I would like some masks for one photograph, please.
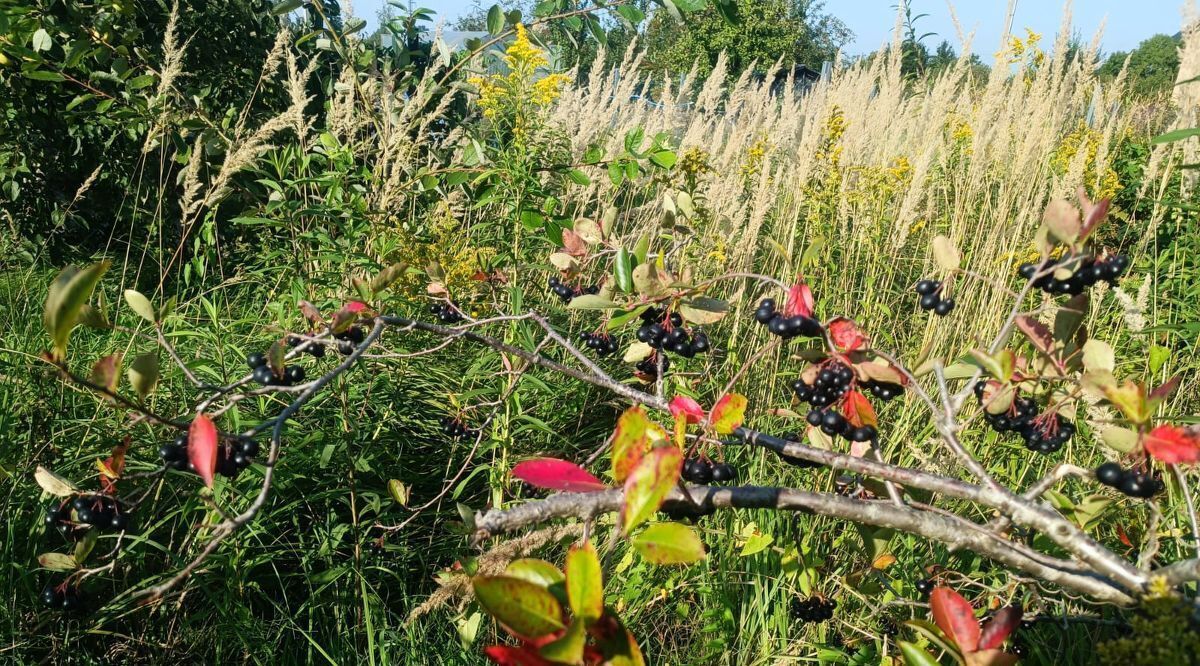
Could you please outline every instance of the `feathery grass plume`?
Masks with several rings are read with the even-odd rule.
[[[180,44],[178,34],[179,3],[173,2],[162,41],[163,61],[156,90],[152,98],[154,104],[158,109],[154,130],[148,132],[142,147],[142,153],[148,153],[159,145],[159,130],[165,129],[170,108],[169,102],[177,80],[185,75],[183,63],[191,38]]]

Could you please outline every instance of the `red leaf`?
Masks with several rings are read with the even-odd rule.
[[[1156,459],[1169,464],[1193,464],[1200,461],[1200,439],[1181,427],[1170,425],[1160,425],[1149,432],[1145,439],[1144,445],[1148,453]]]
[[[518,463],[511,472],[514,477],[539,488],[569,492],[593,492],[608,489],[605,484],[588,472],[577,465],[568,461],[552,458],[538,458]]]
[[[350,301],[343,306],[334,316],[331,326],[333,333],[341,333],[345,331],[359,318],[358,315],[366,310],[366,304],[359,301]]]
[[[973,652],[978,648],[981,630],[971,604],[955,591],[947,587],[939,586],[930,594],[930,603],[934,621],[941,630],[964,652]]]
[[[1083,188],[1080,187],[1077,193],[1084,214],[1084,218],[1081,229],[1080,235],[1081,239],[1086,239],[1107,216],[1111,205],[1111,199],[1106,198],[1096,203],[1091,202]]]
[[[841,352],[846,353],[858,350],[866,347],[869,341],[866,335],[861,332],[853,320],[842,316],[831,321],[827,327],[832,341]]]
[[[783,313],[787,317],[799,316],[810,317],[812,316],[814,305],[814,298],[811,290],[801,277],[799,282],[790,288]]]
[[[842,410],[845,417],[855,427],[871,426],[876,427],[878,423],[876,414],[870,402],[863,394],[856,390],[852,390],[847,393],[843,400]]]
[[[1006,606],[995,613],[983,626],[981,632],[977,650],[989,650],[999,648],[1007,637],[1013,632],[1020,623],[1023,613],[1021,606]]]
[[[306,300],[299,300],[299,306],[301,311],[305,318],[314,326],[318,326],[324,323],[324,318],[316,307]]]
[[[211,419],[203,414],[199,414],[192,423],[189,430],[188,453],[189,460],[208,488],[213,486],[213,476],[217,462],[218,440],[217,431]]]
[[[1119,539],[1126,547],[1132,548],[1133,544],[1127,533],[1122,525],[1117,525],[1116,527]]]
[[[552,662],[547,661],[529,647],[519,647],[500,645],[485,647],[483,653],[495,663],[501,666],[553,666]]]
[[[1023,315],[1016,318],[1016,324],[1020,331],[1027,337],[1037,350],[1048,356],[1053,356],[1055,342],[1053,333],[1048,326],[1036,318],[1027,315]]]
[[[102,464],[102,473],[100,476],[100,480],[102,491],[106,493],[113,494],[116,488],[115,484],[117,479],[123,474],[125,463],[125,455],[131,440],[128,435],[123,442],[114,447],[110,456]]]
[[[687,423],[692,424],[700,423],[705,418],[705,412],[699,403],[690,397],[679,395],[672,399],[669,406],[672,414],[677,420],[681,414],[685,416]]]
[[[564,248],[567,254],[576,257],[585,257],[588,253],[588,247],[586,241],[571,229],[563,229],[562,234]]]

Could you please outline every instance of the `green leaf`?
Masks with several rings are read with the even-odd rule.
[[[87,559],[97,542],[98,538],[98,530],[89,528],[80,541],[76,543],[73,560],[79,565],[82,565]]]
[[[609,163],[607,169],[610,181],[614,187],[619,187],[623,181],[625,176],[625,172],[622,166],[619,162],[615,161]]]
[[[940,666],[939,662],[932,656],[916,645],[906,641],[898,641],[899,645],[907,666]]]
[[[522,579],[548,589],[556,585],[561,585],[566,581],[563,572],[550,562],[541,559],[531,558],[523,558],[511,562],[505,570],[505,574],[512,577]]]
[[[679,312],[684,319],[692,324],[705,325],[714,324],[724,318],[728,311],[730,305],[722,300],[709,297],[699,296],[680,304]]]
[[[1152,139],[1151,143],[1156,144],[1174,142],[1197,136],[1200,136],[1200,127],[1195,128],[1184,128],[1175,130],[1158,136]]]
[[[650,161],[661,168],[669,170],[677,163],[677,156],[675,152],[670,150],[661,150],[653,153],[649,156]]]
[[[127,88],[130,90],[138,90],[149,86],[154,83],[155,78],[153,74],[146,74],[130,78],[126,83]]]
[[[39,28],[32,36],[31,46],[35,52],[46,51],[53,47],[53,40],[47,31],[43,28]]]
[[[303,3],[302,0],[283,0],[272,6],[271,13],[276,16],[289,13],[301,7]]]
[[[562,608],[557,599],[543,587],[516,577],[500,575],[496,576],[476,576],[472,582],[476,598],[482,607],[499,622],[518,636],[526,638],[538,638],[565,628],[562,619]]]
[[[569,664],[582,664],[587,637],[585,623],[581,618],[576,618],[569,626],[566,632],[558,639],[540,648],[539,653],[543,658],[556,663]]]
[[[614,276],[617,287],[623,292],[627,293],[631,292],[633,288],[632,273],[633,267],[631,254],[624,247],[618,248],[614,262]]]
[[[631,539],[631,543],[640,555],[649,562],[659,565],[689,564],[704,559],[706,555],[704,546],[700,538],[692,528],[680,523],[668,522],[651,525]]]
[[[586,186],[591,183],[591,179],[582,171],[578,169],[570,169],[567,174],[570,180],[577,185]]]
[[[567,593],[572,613],[589,625],[601,617],[604,609],[603,596],[603,580],[600,562],[594,547],[588,540],[581,546],[573,546],[567,554],[565,567]]]
[[[43,553],[37,557],[40,567],[54,571],[73,571],[79,567],[78,562],[70,555],[59,553],[49,552],[51,553]]]
[[[65,355],[68,341],[72,330],[77,322],[80,310],[89,298],[100,278],[109,267],[107,259],[82,269],[70,265],[62,271],[50,286],[44,308],[43,321],[46,330],[53,342],[53,351],[55,359],[62,359]]]
[[[141,400],[145,400],[153,391],[159,378],[157,353],[151,352],[137,356],[129,366],[127,372],[127,376],[131,385]]]
[[[487,16],[486,27],[489,34],[494,35],[499,35],[504,28],[505,20],[503,10],[499,4],[494,4],[488,11]]]
[[[131,289],[125,289],[124,294],[126,302],[132,310],[150,323],[155,323],[157,320],[157,314],[153,305],[149,299],[138,291]]]
[[[396,479],[389,479],[387,486],[389,495],[396,503],[403,507],[407,507],[410,496],[410,489],[402,482]]]
[[[645,455],[629,475],[624,484],[625,496],[621,514],[623,531],[627,534],[644,522],[658,510],[668,493],[678,482],[683,459],[679,450],[673,447],[661,447],[654,449]]]
[[[1127,453],[1131,452],[1136,448],[1140,438],[1137,432],[1127,428],[1116,426],[1110,426],[1101,431],[1100,436],[1105,445],[1121,453]]]
[[[32,70],[23,72],[23,76],[32,80],[48,82],[60,82],[66,80],[64,76],[56,72],[45,70]]]

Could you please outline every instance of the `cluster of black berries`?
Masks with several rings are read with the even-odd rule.
[[[799,458],[780,453],[779,456],[785,463],[803,469],[809,469],[823,467],[820,463]],[[803,441],[799,434],[792,432],[788,432],[781,435],[781,438],[788,441],[799,442]]]
[[[1049,294],[1055,295],[1060,294],[1078,295],[1101,280],[1113,285],[1129,266],[1129,259],[1123,254],[1100,259],[1089,257],[1083,258],[1074,272],[1070,277],[1061,280],[1055,277],[1051,269],[1055,266],[1067,264],[1076,260],[1070,257],[1064,259],[1056,264],[1044,263],[1040,265],[1029,263],[1023,264],[1019,269],[1020,274],[1027,280],[1033,279],[1039,273],[1047,273],[1033,282],[1034,286]]]
[[[325,345],[318,342],[314,342],[305,348],[304,352],[316,358],[323,358],[326,352]],[[295,335],[287,336],[287,343],[289,347],[296,348],[307,341],[303,338]]]
[[[69,536],[75,525],[94,527],[101,531],[122,531],[129,527],[130,515],[123,510],[115,499],[106,495],[80,495],[70,502],[60,501],[51,504],[45,516],[46,527],[56,527],[63,536]],[[74,519],[71,515],[74,510]]]
[[[694,483],[725,483],[733,480],[736,476],[736,470],[729,464],[722,462],[714,463],[706,458],[689,458],[684,462],[682,470],[682,479]]]
[[[770,298],[762,300],[754,315],[757,322],[766,326],[771,333],[785,339],[797,337],[821,337],[825,333],[822,325],[814,318],[800,315],[788,317],[776,311],[776,302]]]
[[[363,328],[359,326],[353,326],[340,333],[334,333],[333,336],[338,342],[337,347],[339,352],[343,355],[350,355],[358,345],[362,343],[365,338],[365,332]]]
[[[264,386],[289,386],[303,382],[306,376],[304,368],[296,365],[287,366],[282,377],[276,375],[270,366],[265,355],[258,353],[252,353],[246,359],[247,364],[252,370],[252,376],[253,380]]]
[[[65,611],[73,611],[82,607],[84,600],[84,594],[81,588],[64,585],[57,586],[48,585],[42,590],[41,601],[47,608]]]
[[[460,439],[474,433],[473,429],[467,427],[459,418],[453,417],[445,417],[441,420],[442,432],[453,439]]]
[[[1057,413],[1039,414],[1037,405],[1032,399],[1018,396],[1007,411],[999,414],[992,414],[985,412],[985,420],[994,431],[1001,434],[1012,432],[1020,433],[1026,448],[1037,453],[1048,454],[1056,452],[1075,435],[1076,429],[1075,424]],[[976,396],[982,406],[984,391],[984,382],[978,382],[974,388]]]
[[[664,325],[665,311],[660,308],[649,308],[640,315],[643,323],[636,335],[638,340],[655,348],[675,353],[687,358],[692,358],[698,354],[706,353],[710,348],[710,343],[706,334],[701,329],[690,333],[683,325],[682,316],[678,313],[672,313],[665,320],[668,325]]]
[[[598,356],[607,356],[616,353],[619,349],[619,343],[615,336],[607,334],[600,334],[588,332],[584,332],[579,335],[586,347],[595,351]]]
[[[1127,496],[1146,499],[1150,498],[1162,491],[1164,487],[1162,480],[1147,472],[1138,472],[1123,469],[1118,463],[1109,462],[1102,465],[1095,470],[1096,479],[1103,484],[1115,488]]]
[[[868,425],[856,427],[837,411],[832,408],[814,408],[807,414],[806,419],[809,424],[820,429],[824,433],[830,437],[841,436],[848,440],[856,442],[865,442],[872,441],[878,434],[876,428]]]
[[[599,286],[579,287],[573,287],[565,284],[556,276],[551,276],[548,281],[549,287],[560,299],[564,303],[568,303],[574,298],[581,295],[593,295],[599,293]]]
[[[240,437],[234,444],[227,443],[218,447],[216,473],[229,478],[236,478],[242,470],[250,466],[260,450],[259,442],[249,437]],[[177,436],[174,442],[160,445],[159,454],[165,466],[181,471],[194,469],[188,458],[188,435],[184,433]]]
[[[655,353],[636,364],[635,368],[638,373],[649,378],[657,378],[659,354]],[[668,356],[661,354],[662,370],[665,374],[669,370],[670,364],[670,360]]]
[[[928,579],[922,579],[915,582],[915,587],[918,593],[922,596],[928,596],[933,589],[935,585],[933,581]]]
[[[821,408],[829,406],[841,399],[850,391],[855,375],[854,371],[848,366],[839,362],[834,362],[821,369],[811,385],[804,382],[803,378],[795,380],[792,384],[793,391],[801,402],[805,402],[816,408]]]
[[[955,306],[954,298],[942,298],[940,293],[944,285],[939,281],[924,279],[917,282],[915,290],[920,296],[919,305],[923,310],[933,311],[935,315],[944,317],[952,312]]]
[[[430,312],[438,317],[439,321],[444,324],[451,325],[463,321],[464,317],[458,307],[453,302],[445,302],[441,303],[435,303],[430,306]]]
[[[811,622],[820,623],[832,619],[834,610],[838,603],[834,600],[813,596],[805,599],[793,598],[790,607],[791,617],[802,622]]]

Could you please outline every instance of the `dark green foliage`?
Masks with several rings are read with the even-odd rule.
[[[1163,34],[1159,34],[1142,41],[1133,52],[1115,52],[1109,56],[1099,70],[1100,77],[1111,80],[1116,77],[1124,67],[1128,58],[1128,77],[1130,89],[1137,96],[1151,96],[1169,91],[1175,83],[1179,68],[1179,38]]]
[[[1171,597],[1148,600],[1129,619],[1132,629],[1129,635],[1100,643],[1096,650],[1103,666],[1156,666],[1170,664],[1174,666],[1186,666],[1200,664],[1200,632],[1193,609],[1190,605]]]

